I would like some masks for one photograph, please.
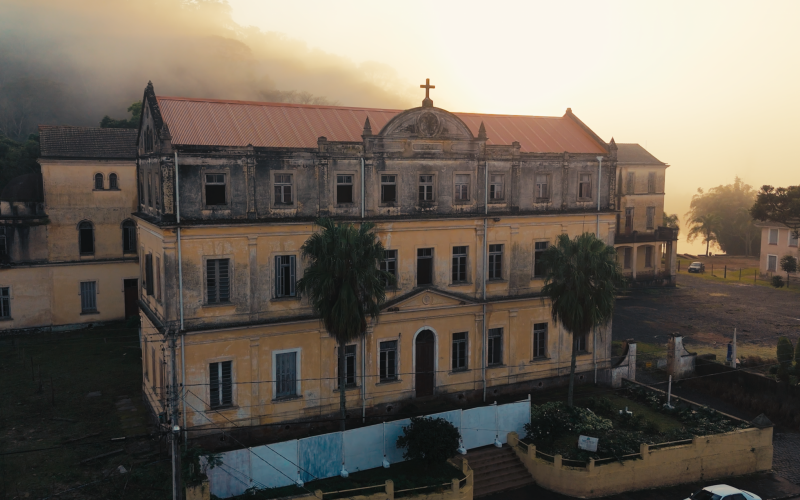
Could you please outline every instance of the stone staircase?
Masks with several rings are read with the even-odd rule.
[[[507,490],[516,489],[534,483],[533,479],[527,469],[517,457],[512,448],[504,444],[501,448],[490,446],[470,450],[465,458],[474,474],[474,497],[476,498]]]

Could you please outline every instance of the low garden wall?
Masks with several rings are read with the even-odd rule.
[[[549,456],[537,451],[535,446],[520,442],[517,433],[508,434],[508,443],[529,471],[537,484],[549,490],[563,494],[583,498],[593,498],[624,492],[752,473],[771,469],[773,452],[772,439],[773,427],[742,429],[727,433],[707,436],[696,436],[690,440],[654,445],[641,444],[640,453],[616,459],[591,460],[587,463],[562,459],[561,455]]]

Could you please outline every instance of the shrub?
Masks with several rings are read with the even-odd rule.
[[[780,365],[776,365],[778,364],[769,367],[769,374],[775,375],[778,371]]]
[[[403,435],[398,438],[396,444],[397,448],[406,448],[403,457],[407,460],[423,460],[429,463],[442,463],[456,454],[459,444],[460,435],[458,429],[449,422],[441,418],[433,418],[413,417],[409,426],[403,427]]]
[[[777,357],[779,364],[786,367],[791,364],[794,352],[793,346],[791,342],[788,338],[782,336],[778,339],[777,348]]]
[[[223,464],[221,455],[207,452],[197,447],[190,447],[182,452],[181,463],[183,474],[183,481],[186,486],[195,486],[207,479],[207,471]]]
[[[566,433],[575,433],[587,435],[597,434],[612,429],[612,422],[595,414],[591,410],[577,407],[568,407],[564,402],[550,402],[539,405],[531,405],[531,423],[524,426],[528,438],[535,441],[544,440],[551,442]]]
[[[800,340],[799,340],[795,348],[794,359],[795,364],[797,368],[800,368]]]
[[[790,380],[790,377],[787,366],[783,364],[780,364],[777,373],[777,377],[780,381],[787,382]]]
[[[629,414],[625,412],[619,414],[618,419],[621,428],[627,429],[633,431],[637,431],[641,429],[644,425],[644,417],[640,414]]]
[[[781,288],[784,286],[784,282],[781,276],[772,276],[771,283],[771,285],[776,288]]]
[[[658,424],[654,421],[647,420],[645,426],[645,432],[649,434],[659,434],[660,432],[660,428]]]
[[[597,398],[592,397],[588,401],[587,405],[590,410],[597,415],[606,418],[610,418],[614,416],[615,412],[613,405],[609,399],[604,397],[595,399]]]

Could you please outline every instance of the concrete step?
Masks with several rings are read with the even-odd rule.
[[[532,477],[511,448],[506,445],[500,448],[490,446],[470,451],[466,458],[473,471],[475,488],[474,497],[484,496],[503,491],[518,488],[533,483]]]

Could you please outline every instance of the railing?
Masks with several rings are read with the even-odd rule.
[[[445,483],[441,484],[438,484],[419,487],[400,490],[395,490],[395,494],[406,492],[414,491],[424,489],[432,488],[436,488],[446,486],[452,486],[452,483]]]
[[[594,462],[595,466],[601,465],[605,465],[610,463],[630,460],[634,460],[643,458],[639,452],[634,454],[624,455],[620,457],[612,457],[597,459],[596,458]]]
[[[548,455],[542,452],[537,449],[536,452],[536,457],[552,463],[555,461],[555,457],[551,455]]]
[[[577,460],[563,459],[562,457],[562,466],[577,468],[585,468],[587,467],[587,463],[582,461]]]
[[[648,446],[650,450],[660,449],[674,446],[678,446],[683,445],[692,444],[693,440],[691,439],[680,440],[676,441],[660,443]]]
[[[380,484],[378,485],[369,486],[363,487],[337,491],[327,492],[323,492],[323,499],[326,495],[328,496],[338,494],[348,493],[358,491],[370,489],[383,488],[385,489],[386,485],[384,484]]]

